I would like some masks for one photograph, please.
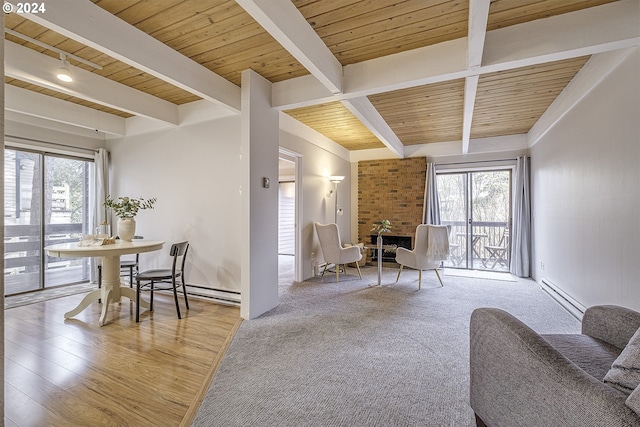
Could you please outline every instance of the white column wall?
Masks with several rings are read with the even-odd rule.
[[[585,307],[600,304],[616,304],[640,310],[640,179],[640,54],[637,50],[591,91],[531,148],[532,163],[533,251],[533,276],[536,280],[547,279]]]
[[[247,70],[242,73],[242,88],[241,163],[242,173],[241,238],[242,293],[241,316],[245,319],[256,318],[279,304],[278,290],[278,171],[279,154],[278,139],[279,125],[278,112],[271,107],[271,83],[252,70]],[[264,183],[265,179],[270,181],[267,189]]]

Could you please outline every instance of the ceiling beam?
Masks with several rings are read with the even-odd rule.
[[[482,60],[487,24],[489,13],[490,0],[478,0],[470,2],[468,40],[467,68],[472,71],[478,70],[482,64]],[[479,77],[480,75],[476,74],[465,78],[462,142],[462,153],[467,155],[469,148],[470,136]]]
[[[637,0],[621,0],[619,1],[581,10],[491,31],[487,33],[483,59],[482,73],[488,73],[589,55],[636,46],[640,43],[640,8]]]
[[[47,11],[43,14],[25,14],[24,17],[56,32],[105,53],[114,58],[209,101],[221,104],[236,112],[240,112],[240,88],[234,84],[129,24],[89,1],[47,0]]]
[[[147,117],[176,126],[179,122],[178,106],[150,95],[102,77],[77,67],[69,66],[75,80],[70,83],[63,83],[55,78],[54,71],[62,65],[59,60],[37,52],[33,50],[5,40],[4,52],[5,56],[5,75],[17,79],[92,102],[132,114]]]
[[[340,93],[342,89],[342,66],[325,44],[290,0],[235,0],[238,4],[272,36],[316,78],[333,94]]]
[[[469,146],[473,114],[478,85],[479,77],[480,76],[476,75],[465,78],[464,97],[463,126],[462,133],[462,154],[467,154],[469,151]]]
[[[93,132],[100,132],[120,136],[124,136],[126,132],[126,119],[93,109],[10,85],[5,85],[5,110],[41,119],[45,119],[89,130]]]
[[[478,69],[469,69],[467,62],[468,37],[344,66],[343,93],[338,95],[325,94],[318,87],[311,85],[311,90],[305,91],[304,84],[309,82],[304,76],[273,84],[274,107],[282,110],[332,101],[337,101],[416,86],[452,80],[482,74],[625,48],[640,45],[640,11],[635,0],[622,0],[579,11],[486,32],[482,63]]]
[[[343,105],[348,109],[391,151],[400,158],[404,158],[404,146],[400,140],[386,122],[367,97],[361,97],[359,98],[353,98],[343,101]]]
[[[527,134],[529,147],[534,145],[560,120],[569,112],[601,82],[615,70],[635,49],[629,47],[628,49],[612,51],[593,55],[585,65],[557,97],[532,127]]]
[[[468,68],[474,69],[482,64],[482,60],[489,12],[490,0],[475,0],[470,2],[469,8],[468,31],[468,45],[467,64]]]

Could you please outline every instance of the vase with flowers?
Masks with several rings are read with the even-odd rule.
[[[103,205],[113,210],[113,213],[119,218],[117,223],[118,235],[122,241],[131,241],[135,233],[135,229],[136,225],[135,218],[139,210],[149,209],[153,209],[155,203],[157,199],[155,198],[145,199],[141,197],[140,198],[120,197],[117,200],[108,195]]]

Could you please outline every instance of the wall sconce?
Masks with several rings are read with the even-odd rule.
[[[337,225],[337,217],[338,215],[342,215],[343,211],[341,211],[343,210],[338,208],[338,184],[342,182],[343,181],[345,177],[343,176],[329,176],[328,178],[330,182],[335,184],[335,200],[334,217],[334,221]],[[330,194],[333,193],[334,190],[331,190]]]

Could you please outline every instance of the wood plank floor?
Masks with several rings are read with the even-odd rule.
[[[154,297],[154,312],[142,311],[140,323],[135,324],[135,304],[126,299],[110,306],[106,326],[98,326],[101,305],[96,303],[72,319],[64,320],[63,314],[75,306],[84,295],[76,295],[5,310],[5,426],[172,426],[189,425],[208,386],[214,371],[241,321],[239,308],[191,298],[189,311],[185,313],[184,301],[180,299],[183,320],[177,319],[172,296],[157,293]]]

